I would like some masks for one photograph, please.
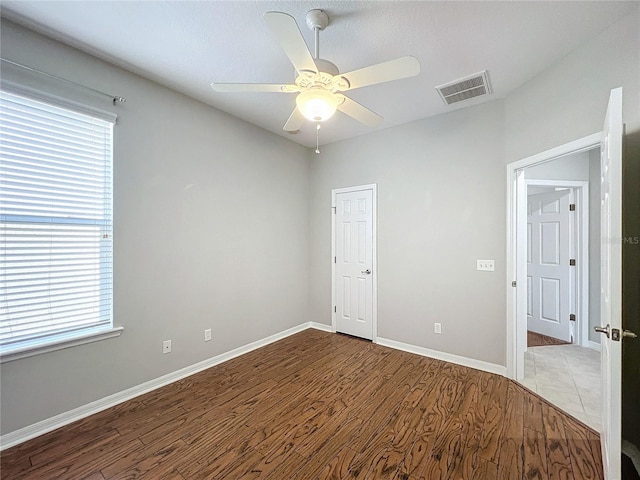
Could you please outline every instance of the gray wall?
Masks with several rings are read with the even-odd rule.
[[[589,152],[581,152],[538,165],[526,168],[525,173],[525,179],[531,179],[554,180],[589,181]]]
[[[322,323],[331,323],[331,189],[373,183],[378,183],[378,336],[414,345],[503,365],[505,361],[504,317],[505,313],[505,187],[503,102],[495,101],[324,147],[312,164],[311,217],[311,320]],[[476,271],[476,259],[496,259],[496,272]],[[442,335],[433,334],[433,322],[442,322]]]
[[[505,99],[331,145],[312,163],[310,316],[314,321],[329,324],[331,320],[330,289],[330,192],[332,188],[378,182],[378,335],[385,338],[494,363],[505,364],[505,215],[505,170],[495,164],[515,161],[594,133],[601,131],[610,89],[624,86],[624,117],[628,132],[640,130],[639,94],[640,62],[638,14],[636,10],[519,88]],[[496,258],[496,273],[475,272],[477,258]],[[443,335],[433,335],[433,321],[443,322]]]
[[[308,241],[307,194],[309,186],[308,150],[196,101],[2,20],[2,56],[127,98],[127,102],[114,110],[120,115],[115,129],[114,178],[115,189],[114,322],[126,328],[120,337],[2,364],[1,412],[3,434],[42,420],[308,321],[306,313],[308,289]],[[163,356],[161,349],[163,339],[173,340],[173,353]],[[213,328],[213,341],[203,342],[204,328]]]
[[[623,86],[623,119],[627,126],[627,134],[640,131],[640,90],[639,86],[640,72],[640,37],[639,14],[637,9],[588,42],[579,47],[556,64],[535,77],[507,97],[505,101],[505,150],[507,163],[519,160],[602,130],[610,89]]]
[[[637,171],[640,157],[640,14],[637,9],[619,21],[508,96],[505,101],[505,142],[506,162],[512,162],[600,131],[602,127],[610,89],[623,87],[623,121],[625,125],[625,137],[623,161],[625,165],[624,194],[629,199],[638,191],[637,178],[627,173]],[[600,276],[600,264],[595,261],[599,253],[599,216],[595,216],[590,214],[590,244],[595,251],[591,251],[590,274]],[[590,325],[599,324],[599,289],[592,284],[590,290]],[[599,158],[592,157],[590,161],[590,183],[593,188],[599,185]],[[625,222],[630,222],[638,204],[632,200],[625,200]],[[636,293],[628,293],[626,304],[635,306],[624,311],[631,312],[638,310],[634,298],[640,298]],[[599,189],[590,188],[591,204],[599,197]],[[590,340],[599,342],[597,335],[590,330]],[[627,273],[627,279],[638,277]],[[627,250],[635,251],[632,246],[626,246]],[[636,272],[640,269],[635,266],[632,271]]]
[[[624,85],[624,118],[635,139],[640,130],[638,17],[637,10],[503,99],[327,146],[320,156],[174,92],[2,21],[2,56],[128,97],[116,131],[116,274],[115,323],[127,327],[122,337],[4,364],[2,368],[2,433],[9,432],[309,320],[330,324],[330,189],[366,183],[378,183],[379,336],[497,364],[505,364],[505,211],[505,164],[601,130],[609,89]],[[495,258],[496,272],[476,272],[475,259]],[[161,355],[161,340],[172,337],[174,353]],[[213,327],[214,342],[202,343],[202,330]],[[442,322],[443,335],[433,335],[433,321]]]

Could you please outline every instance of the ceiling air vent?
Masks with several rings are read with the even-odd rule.
[[[488,72],[485,70],[483,71],[436,87],[436,89],[445,103],[449,105],[465,100],[479,96],[486,95],[491,93],[488,76]]]

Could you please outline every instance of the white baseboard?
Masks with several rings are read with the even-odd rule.
[[[0,451],[11,447],[69,424],[174,382],[249,352],[307,329],[312,328],[327,332],[333,332],[332,326],[314,322],[307,322],[208,359],[95,401],[4,435],[0,436]],[[469,367],[505,376],[507,369],[503,366],[428,349],[378,337],[376,343],[385,346]]]
[[[595,350],[599,352],[601,351],[601,344],[593,341],[589,340],[588,347]]]
[[[308,322],[270,336],[189,366],[95,401],[4,435],[0,436],[0,451],[8,448],[104,410],[121,403],[169,384],[241,355],[289,336],[309,328],[314,328],[327,331],[327,326],[313,322]]]
[[[328,325],[320,323],[314,322],[310,322],[308,327],[323,331],[331,333],[335,333],[331,325]]]
[[[506,376],[506,367],[501,365],[495,364],[474,359],[438,351],[426,348],[403,343],[393,340],[378,337],[376,341],[377,344],[412,353],[472,368],[503,376]]]

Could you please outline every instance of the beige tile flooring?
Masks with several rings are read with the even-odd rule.
[[[592,349],[574,345],[551,345],[549,346],[529,347],[525,355],[525,378],[521,383],[525,386],[576,418],[598,431],[601,427],[600,398],[600,353]]]

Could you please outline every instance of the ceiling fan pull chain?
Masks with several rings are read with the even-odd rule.
[[[321,127],[319,122],[317,122],[316,125],[316,148],[315,153],[318,154],[320,153],[319,146],[319,131]]]

